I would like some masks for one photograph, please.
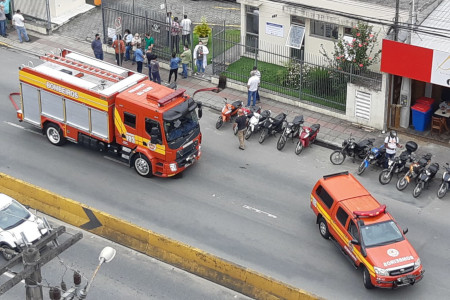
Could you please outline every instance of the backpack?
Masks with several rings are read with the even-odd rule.
[[[197,55],[196,59],[199,60],[203,60],[203,46],[199,46],[197,50]]]

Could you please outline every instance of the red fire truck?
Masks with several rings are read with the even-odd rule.
[[[20,85],[20,107],[17,105],[17,118],[40,128],[53,145],[62,145],[67,140],[115,155],[117,159],[123,160],[133,166],[138,174],[145,177],[157,176],[168,177],[181,172],[201,157],[201,134],[198,120],[202,115],[201,103],[186,95],[184,89],[175,90],[149,81],[145,75],[78,53],[63,49],[59,55],[47,54],[41,58],[42,64],[36,66],[30,65],[20,67],[19,75]]]

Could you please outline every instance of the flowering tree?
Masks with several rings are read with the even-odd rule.
[[[374,52],[374,48],[376,45],[378,34],[372,34],[372,26],[364,23],[358,22],[357,26],[352,27],[351,36],[341,36],[334,45],[334,51],[330,57],[323,47],[320,52],[326,59],[329,63],[331,67],[348,72],[367,69],[371,65],[377,62],[380,58],[381,50]]]

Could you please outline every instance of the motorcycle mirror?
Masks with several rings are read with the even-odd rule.
[[[408,232],[408,228],[406,226],[403,230],[403,234],[406,234]]]

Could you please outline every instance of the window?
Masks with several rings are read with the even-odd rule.
[[[328,208],[332,208],[331,207],[334,201],[332,198],[325,190],[322,186],[319,186],[316,190],[317,195],[318,195]]]
[[[352,28],[350,27],[344,27],[344,36],[352,36]]]
[[[246,51],[249,52],[255,53],[257,50],[259,42],[258,40],[259,34],[259,9],[258,7],[248,6],[249,5],[245,6],[246,16]]]
[[[353,221],[352,219],[349,223],[349,226],[348,231],[353,238],[358,241],[359,241],[359,235],[358,230],[354,222]]]
[[[342,225],[343,226],[345,227],[346,221],[347,223],[348,215],[344,210],[342,207],[339,207],[337,212],[336,215],[337,218]]]
[[[298,43],[294,43],[296,47],[291,47],[290,50],[290,54],[291,58],[295,58],[301,60],[305,59],[304,58],[304,53],[305,41],[304,37],[305,31],[305,18],[304,18],[297,16],[292,15],[291,18],[291,28],[288,35],[287,44],[292,39]],[[294,35],[295,37],[293,38],[292,28],[294,28]],[[291,41],[291,45],[293,44]]]
[[[323,37],[337,39],[338,37],[338,29],[339,29],[338,25],[319,21],[312,20],[311,23],[311,34]]]
[[[159,142],[160,144],[161,142],[161,132],[159,124],[155,121],[147,118],[145,120],[145,129],[148,135],[150,136],[153,134],[155,135],[156,134],[159,140],[160,141],[151,141],[151,143],[156,144]],[[152,131],[153,128],[153,132]]]
[[[124,112],[124,124],[133,128],[136,128],[136,115],[126,112]]]

